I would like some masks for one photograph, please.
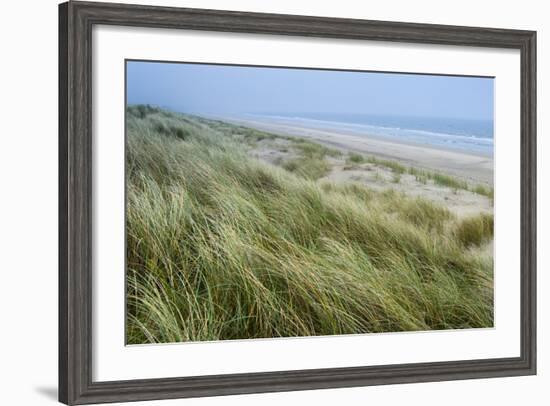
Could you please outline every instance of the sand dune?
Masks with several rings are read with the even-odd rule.
[[[299,126],[294,123],[276,122],[260,119],[248,119],[223,117],[222,120],[282,135],[288,135],[307,138],[326,145],[340,149],[347,152],[354,152],[373,155],[402,162],[404,164],[411,166],[439,171],[468,180],[493,185],[493,157],[439,148],[431,146],[414,144],[384,139],[366,134],[359,135],[341,130],[310,128],[303,126]]]

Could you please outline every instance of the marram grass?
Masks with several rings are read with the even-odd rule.
[[[492,221],[485,217],[467,223],[458,221],[449,211],[426,200],[409,198],[392,191],[380,193],[356,184],[336,184],[297,174],[253,159],[246,154],[247,146],[272,135],[245,128],[142,106],[131,106],[127,112],[127,339],[129,344],[234,339],[323,335],[485,327],[493,325],[493,259],[475,248],[492,237]]]

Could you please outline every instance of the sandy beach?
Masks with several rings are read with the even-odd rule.
[[[248,153],[255,158],[278,167],[301,156],[294,146],[294,142],[284,137],[302,138],[340,151],[344,154],[326,158],[330,169],[320,180],[330,181],[338,183],[358,183],[378,191],[393,190],[412,197],[421,197],[437,203],[447,208],[460,218],[468,217],[483,213],[492,214],[493,209],[492,199],[471,190],[438,184],[432,181],[423,181],[413,174],[407,173],[396,174],[392,168],[371,162],[349,163],[349,156],[354,153],[400,163],[404,167],[411,167],[450,175],[455,178],[465,180],[470,188],[476,185],[493,186],[493,157],[407,143],[396,142],[378,137],[348,133],[344,130],[338,132],[332,129],[309,128],[287,123],[237,118],[217,117],[218,120],[264,131],[281,136],[280,138],[261,140]]]
[[[493,186],[493,158],[489,156],[433,147],[425,145],[417,145],[383,139],[365,134],[358,135],[342,130],[322,129],[305,127],[279,121],[275,122],[260,118],[251,119],[218,117],[225,121],[281,135],[307,138],[313,141],[347,152],[354,152],[364,154],[368,154],[386,159],[396,160],[408,166],[438,171],[470,181]]]

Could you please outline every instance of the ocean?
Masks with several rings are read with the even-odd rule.
[[[355,135],[365,134],[397,141],[438,147],[493,156],[493,135],[494,131],[493,120],[471,120],[451,118],[410,117],[400,116],[385,116],[354,114],[316,113],[300,113],[298,114],[268,114],[254,115],[271,121],[318,129],[338,130]]]

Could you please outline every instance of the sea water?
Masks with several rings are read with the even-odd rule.
[[[494,129],[493,120],[480,120],[449,118],[411,117],[402,116],[324,113],[300,113],[298,114],[264,114],[255,116],[271,121],[308,128],[340,131],[359,136],[373,136],[399,142],[403,142],[437,147],[491,156],[493,155],[493,137]]]

